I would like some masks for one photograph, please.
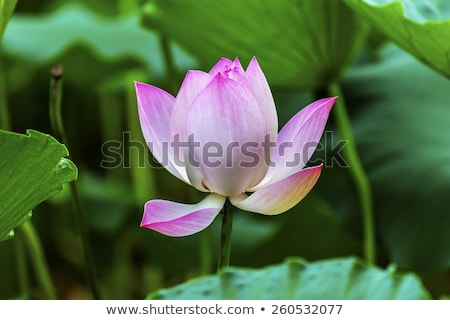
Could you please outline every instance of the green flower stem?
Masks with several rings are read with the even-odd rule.
[[[68,147],[67,141],[67,137],[65,133],[64,124],[62,118],[61,104],[62,96],[62,82],[63,70],[62,66],[57,66],[53,67],[52,72],[52,77],[50,87],[49,109],[50,121],[53,133],[57,139],[63,143]]]
[[[30,222],[25,222],[19,229],[23,235],[23,238],[26,246],[27,246],[36,275],[38,281],[45,295],[49,299],[56,299],[56,295],[53,287],[50,275],[44,256],[42,246],[35,230],[33,226]]]
[[[87,226],[85,220],[85,216],[82,207],[76,183],[73,180],[69,185],[73,203],[75,223],[80,237],[85,269],[87,283],[94,299],[100,299],[99,293],[96,284],[94,263],[92,257]],[[53,132],[56,137],[69,148],[68,140],[66,135],[62,118],[61,106],[62,94],[62,80],[63,70],[61,66],[55,66],[52,70],[52,76],[50,88],[50,100],[49,98],[50,119]]]
[[[20,291],[20,295],[25,299],[30,299],[29,280],[26,260],[25,245],[24,236],[20,232],[13,240],[14,242],[15,260],[17,268],[18,280],[19,287]],[[31,220],[27,223],[31,224]]]
[[[232,206],[227,200],[222,211],[222,223],[220,243],[218,262],[218,271],[225,267],[228,267],[230,263],[231,239],[233,217]]]
[[[71,195],[73,200],[74,216],[77,229],[80,237],[85,269],[85,274],[87,282],[93,298],[97,300],[101,298],[97,287],[95,273],[95,265],[92,256],[90,242],[87,225],[85,221],[84,211],[82,207],[77,186],[75,182],[73,181],[69,183]]]
[[[200,274],[209,274],[211,271],[211,269],[213,258],[211,251],[210,233],[208,228],[199,234],[199,235],[200,263]]]
[[[344,156],[348,162],[351,175],[354,181],[358,193],[362,215],[364,236],[364,254],[366,261],[370,264],[376,264],[375,228],[371,187],[367,176],[362,165],[356,146],[352,130],[349,116],[347,111],[344,96],[338,83],[333,83],[329,88],[329,93],[333,96],[338,96],[339,98],[336,102],[333,109],[337,127],[342,139],[349,141],[343,150]]]

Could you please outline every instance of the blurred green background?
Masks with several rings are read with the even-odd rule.
[[[23,133],[30,128],[47,133],[52,133],[48,112],[50,69],[58,64],[64,67],[62,105],[71,158],[79,170],[78,184],[87,219],[98,280],[103,297],[113,299],[139,299],[157,289],[174,285],[215,270],[220,227],[218,222],[199,234],[184,238],[170,238],[139,227],[143,205],[147,200],[159,198],[188,203],[197,202],[203,196],[158,166],[149,153],[132,147],[134,141],[143,141],[138,121],[133,81],[138,80],[161,87],[175,95],[187,69],[209,70],[220,57],[239,58],[245,68],[252,56],[257,57],[273,91],[281,127],[289,118],[314,99],[327,95],[330,84],[340,82],[351,118],[356,144],[373,190],[378,265],[417,273],[435,298],[450,293],[450,84],[450,44],[450,9],[446,1],[404,1],[403,10],[400,1],[326,0],[240,1],[236,0],[154,1],[121,0],[77,1],[50,0],[44,1],[19,0],[2,40],[0,49],[0,95],[9,112],[2,119],[13,132]],[[325,147],[318,149],[315,156],[326,164],[317,186],[299,205],[282,215],[270,217],[244,212],[235,214],[231,263],[236,266],[261,267],[282,262],[286,257],[297,256],[314,260],[363,254],[363,231],[358,195],[348,169],[333,161],[333,148],[340,139],[332,113],[322,142]],[[32,220],[40,236],[58,297],[62,299],[82,299],[90,297],[83,275],[82,256],[74,225],[70,192],[65,188],[61,193],[38,206],[33,212]],[[21,292],[17,275],[17,246],[21,236],[19,232],[12,240],[0,242],[0,298],[43,298],[36,280],[30,271],[31,288],[27,297]],[[102,168],[102,146],[108,140],[124,141],[122,152],[124,166],[113,169]]]

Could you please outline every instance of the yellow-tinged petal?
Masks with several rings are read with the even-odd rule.
[[[322,165],[303,169],[293,174],[282,180],[258,189],[249,196],[243,194],[229,198],[231,203],[240,209],[267,215],[274,215],[282,213],[290,209],[300,202],[310,191],[317,181],[321,173]]]

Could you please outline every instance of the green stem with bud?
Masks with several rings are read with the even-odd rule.
[[[75,181],[71,181],[69,185],[73,203],[75,222],[81,242],[81,248],[83,256],[85,268],[86,279],[91,292],[94,299],[100,299],[99,291],[98,291],[95,279],[95,271],[91,250],[87,226],[79,195],[78,189]],[[62,117],[61,103],[62,99],[62,84],[63,68],[60,66],[55,66],[52,70],[52,77],[50,87],[50,97],[49,101],[50,119],[53,132],[57,139],[59,140],[69,148],[68,140],[66,134]]]

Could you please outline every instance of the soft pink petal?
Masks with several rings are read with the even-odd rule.
[[[321,165],[301,170],[282,180],[260,188],[249,196],[243,194],[230,198],[231,203],[240,209],[253,212],[269,215],[274,215],[282,213],[293,207],[301,201],[309,192],[315,184],[319,177],[323,165]]]
[[[172,110],[175,102],[175,98],[165,91],[153,86],[135,81],[135,86],[137,97],[139,119],[142,131],[147,144],[155,158],[170,172],[175,176],[189,184],[187,177],[186,171],[184,167],[178,165],[174,160],[173,149],[170,147],[171,137],[169,125]]]
[[[252,87],[250,83],[253,80],[247,78],[245,72],[242,67],[237,57],[234,62],[230,65],[228,69],[223,70],[219,73],[224,77],[235,81],[239,83],[245,90],[254,95]]]
[[[182,204],[164,200],[151,200],[145,204],[144,216],[141,223],[141,227],[151,229],[163,234],[174,237],[187,236],[198,232],[209,226],[223,207],[226,198],[215,194],[210,194],[203,200],[197,204]]]
[[[281,180],[304,167],[311,157],[315,150],[323,133],[330,111],[337,97],[317,100],[301,110],[287,123],[279,133],[276,146],[272,156],[270,166],[266,176],[260,185],[264,185]]]
[[[271,90],[269,86],[265,76],[258,63],[255,57],[253,57],[249,64],[245,73],[245,75],[249,82],[252,88],[254,94],[259,104],[262,108],[265,115],[271,137],[271,141],[276,141],[278,133],[278,121],[276,109]]]
[[[231,68],[235,68],[238,72],[244,73],[245,72],[238,58],[236,57],[231,66],[233,67]]]
[[[223,72],[230,69],[230,68],[233,63],[232,61],[226,58],[221,58],[212,68],[209,72],[210,75],[215,76],[219,73]]]
[[[264,137],[268,132],[265,118],[260,107],[255,100],[253,94],[249,93],[238,83],[218,74],[202,92],[194,102],[189,112],[187,120],[187,134],[198,146],[192,149],[193,159],[198,162],[204,177],[203,184],[212,191],[227,196],[236,195],[247,189],[254,177],[260,170],[265,172],[267,169],[262,159],[264,152],[263,147]],[[188,165],[195,165],[195,163],[189,163]]]
[[[221,58],[217,64],[211,69],[209,73],[213,76],[220,74],[225,77],[229,78],[241,83],[245,81],[245,86],[252,90],[245,75],[245,72],[237,56],[234,61],[232,61],[226,58]]]
[[[276,142],[278,133],[278,120],[275,106],[271,91],[264,75],[255,57],[252,59],[246,71],[244,71],[238,57],[233,62],[223,57],[210,72],[211,73],[219,74],[226,78],[230,79],[239,83],[249,95],[252,94],[258,103],[262,110],[269,128],[269,134],[267,137],[267,148],[264,154],[263,163],[268,164],[273,150],[273,148],[268,147]],[[261,167],[261,169],[255,175],[253,180],[249,186],[253,187],[263,179],[266,174],[266,167]]]
[[[238,58],[236,58],[233,62],[226,58],[221,58],[217,64],[211,69],[210,74],[215,76],[219,74],[224,77],[235,81],[239,83],[248,93],[250,95],[254,94],[252,87],[250,83],[251,79],[248,79],[243,68]]]
[[[194,100],[213,78],[210,74],[201,71],[193,70],[189,70],[186,75],[179,91],[177,95],[172,114],[171,115],[170,127],[172,136],[175,140],[175,135],[178,135],[180,141],[184,141],[186,128],[186,119],[188,111]]]

